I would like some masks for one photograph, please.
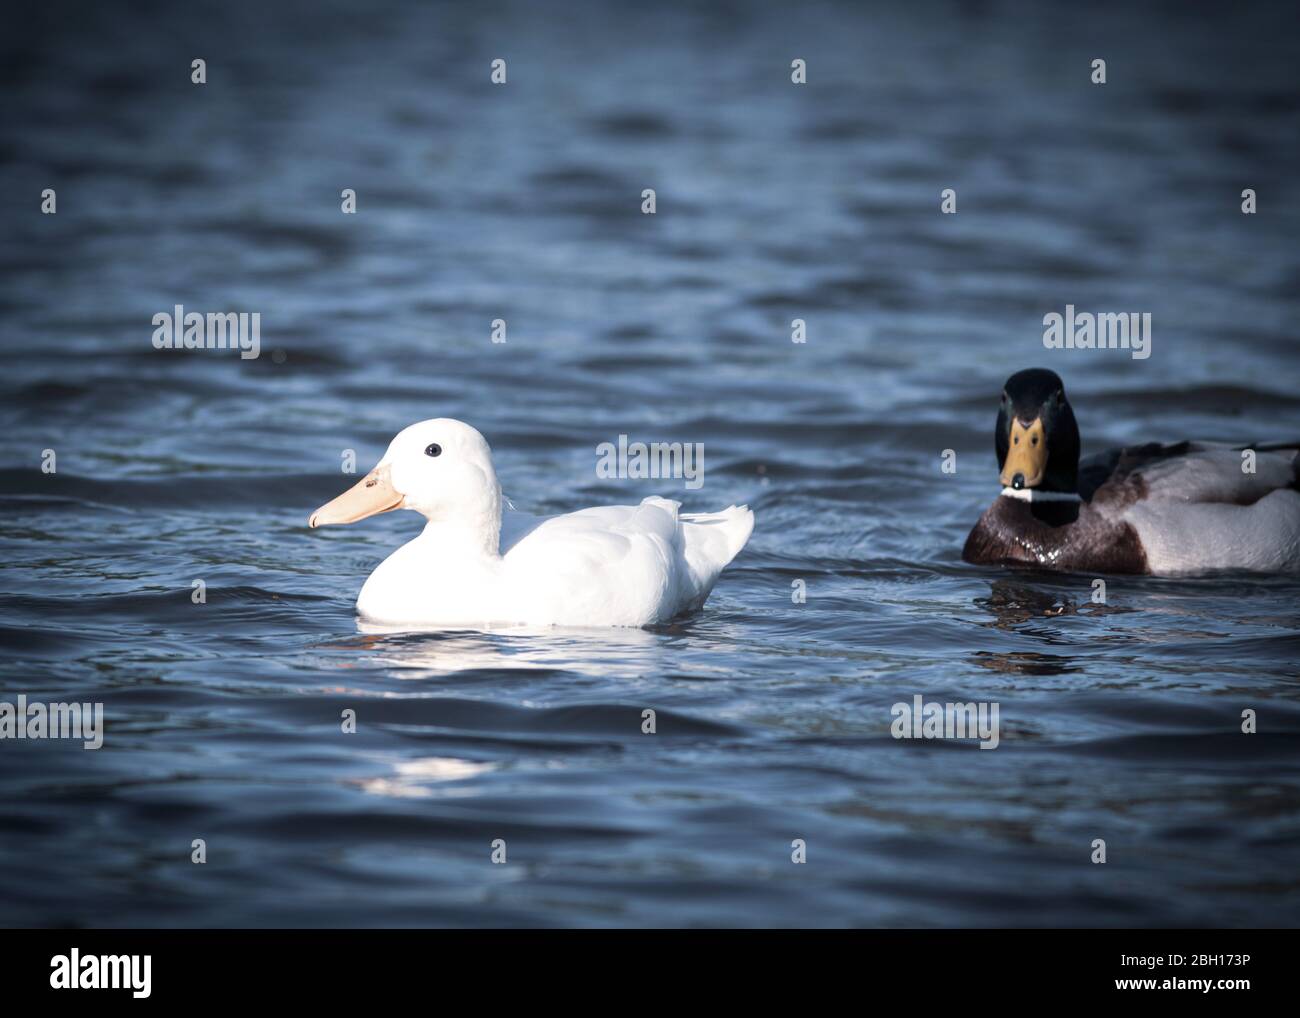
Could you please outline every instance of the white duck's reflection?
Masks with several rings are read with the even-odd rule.
[[[357,784],[364,793],[390,798],[431,798],[434,794],[433,786],[443,783],[464,781],[494,769],[494,764],[448,757],[425,757],[396,762],[393,766],[394,775],[360,780]]]
[[[632,628],[591,630],[547,627],[504,627],[478,631],[394,627],[357,619],[360,636],[343,644],[352,650],[359,648],[369,652],[357,658],[358,665],[390,667],[400,679],[426,679],[484,670],[560,670],[595,676],[608,675],[612,667],[628,675],[652,673],[661,666],[668,641],[661,632]]]

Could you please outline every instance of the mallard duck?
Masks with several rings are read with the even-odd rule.
[[[1061,378],[1048,369],[1028,369],[1010,376],[1003,390],[994,434],[1002,491],[973,528],[963,548],[963,560],[979,564],[1018,564],[1070,572],[1175,575],[1217,571],[1300,572],[1300,443],[1241,446],[1201,443],[1151,444],[1114,450],[1080,461],[1080,436]]]
[[[502,511],[502,496],[488,443],[475,428],[453,419],[432,419],[401,430],[374,469],[356,485],[310,514],[309,527],[353,522],[394,509],[416,510],[428,520],[421,534],[386,558],[368,577],[357,598],[357,611],[367,621],[400,625],[474,627],[496,625],[640,626],[662,622],[703,605],[721,572],[746,544],[753,527],[753,513],[743,505],[708,514],[679,514],[679,502],[651,496],[635,506],[606,506],[544,518]]]

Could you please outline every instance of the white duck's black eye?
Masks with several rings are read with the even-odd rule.
[[[442,449],[440,445],[436,443],[431,443],[425,450],[425,454],[432,457],[440,456]]]

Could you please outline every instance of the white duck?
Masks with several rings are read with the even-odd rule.
[[[478,626],[496,624],[588,626],[640,626],[663,622],[703,604],[723,568],[739,553],[753,530],[753,513],[736,505],[714,514],[678,514],[678,502],[651,496],[638,505],[591,508],[549,518],[508,512],[503,533],[502,498],[488,443],[475,428],[454,419],[431,419],[407,427],[394,438],[377,466],[362,481],[312,514],[308,526],[348,523],[394,509],[412,509],[429,520],[421,534],[386,558],[367,579],[358,596],[357,610],[367,620],[398,625]]]

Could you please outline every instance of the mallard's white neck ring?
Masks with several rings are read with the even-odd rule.
[[[1027,502],[1071,502],[1078,503],[1082,502],[1081,496],[1076,493],[1059,492],[1034,489],[1030,488],[1014,489],[1010,487],[1003,487],[999,493],[1003,496],[1017,499]]]

